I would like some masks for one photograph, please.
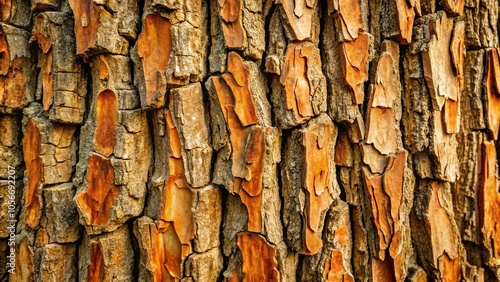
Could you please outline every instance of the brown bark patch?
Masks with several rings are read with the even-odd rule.
[[[137,52],[142,61],[146,91],[146,106],[150,105],[157,99],[162,99],[158,96],[165,95],[166,79],[166,70],[170,57],[172,46],[171,29],[171,24],[169,20],[157,14],[148,14],[144,20],[143,27],[137,42]]]
[[[460,16],[463,14],[465,5],[465,0],[445,0],[441,1],[441,3],[442,7],[443,5],[444,10],[452,16]]]
[[[243,260],[242,265],[242,270],[244,274],[244,278],[243,281],[279,281],[279,274],[277,268],[277,262],[275,258],[276,252],[273,246],[269,245],[264,237],[255,233],[243,232],[238,235],[237,244],[241,252]]]
[[[41,137],[39,129],[35,122],[31,118],[27,124],[25,134],[23,140],[23,145],[24,159],[26,166],[26,171],[28,178],[28,182],[25,200],[25,220],[30,228],[35,228],[38,224],[41,214],[41,207],[42,207],[40,191],[43,185],[43,165],[41,157],[40,159],[41,149]]]
[[[120,188],[114,184],[115,182],[114,168],[111,164],[111,160],[92,153],[89,157],[87,172],[87,176],[88,186],[87,191],[80,194],[76,197],[76,201],[78,202],[84,213],[89,220],[91,225],[102,226],[107,225],[109,218],[109,214],[115,200],[118,196],[120,192]]]
[[[108,157],[113,153],[115,142],[115,131],[117,122],[116,117],[118,109],[118,103],[116,95],[112,90],[107,89],[103,91],[98,95],[96,103],[96,122],[97,124],[93,144],[93,148],[96,152],[101,154],[106,157]]]

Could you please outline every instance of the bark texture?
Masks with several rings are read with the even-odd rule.
[[[500,281],[500,201],[498,167],[500,95],[499,1],[493,0],[0,0],[0,281],[171,281],[194,282],[227,281]],[[15,269],[7,263],[12,251]],[[15,219],[15,230],[5,228]]]

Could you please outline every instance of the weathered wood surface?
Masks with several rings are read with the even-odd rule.
[[[339,281],[500,281],[500,201],[498,165],[500,118],[499,2],[495,0],[280,0],[142,0],[0,0],[0,281]],[[15,274],[8,274],[9,242],[15,242]],[[15,233],[6,228],[15,219]]]

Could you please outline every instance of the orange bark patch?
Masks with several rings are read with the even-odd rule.
[[[463,0],[444,0],[440,2],[446,12],[453,16],[460,16],[462,15],[464,11],[465,1]]]
[[[295,39],[302,41],[311,38],[312,18],[315,13],[314,12],[316,6],[317,0],[302,1],[292,0],[284,0],[282,3],[284,12],[290,26],[294,34]]]
[[[109,214],[113,204],[120,192],[120,188],[114,184],[115,180],[114,170],[110,160],[99,155],[91,153],[88,161],[87,176],[88,186],[87,191],[80,194],[76,197],[77,202],[79,203],[84,213],[89,220],[91,225],[102,226],[106,225],[109,219]]]
[[[364,27],[361,21],[361,8],[359,0],[333,0],[333,5],[330,4],[330,11],[333,6],[333,10],[338,12],[342,29],[342,33],[343,37],[346,41],[350,41],[355,40],[358,36],[360,31],[364,30]]]
[[[313,51],[314,45],[309,43],[291,43],[287,48],[285,56],[285,60],[280,81],[284,88],[286,100],[286,109],[294,112],[296,120],[300,123],[305,121],[314,115],[313,108],[311,102],[311,91],[307,74],[308,64],[308,60],[312,60]]]
[[[243,49],[246,45],[247,36],[242,23],[242,15],[243,1],[239,0],[217,0],[220,8],[220,15],[222,19],[222,28],[227,47],[229,49],[235,49],[239,50]]]
[[[11,14],[12,0],[0,0],[0,13],[2,21],[6,21],[10,18]]]
[[[99,15],[102,8],[94,4],[93,0],[68,0],[74,16],[75,22],[74,28],[75,30],[77,54],[81,54],[85,53],[88,49],[94,45],[97,39],[97,31],[99,20]]]
[[[384,41],[384,46],[388,49],[382,53],[378,61],[376,66],[373,90],[371,94],[372,96],[371,107],[393,108],[394,102],[399,96],[399,86],[398,88],[399,74],[394,67],[398,62],[398,46],[396,42],[390,41]]]
[[[171,30],[171,24],[169,20],[157,14],[148,14],[144,20],[142,31],[138,38],[137,45],[137,52],[142,61],[145,82],[146,84],[146,96],[145,98],[146,106],[149,106],[158,99],[162,99],[165,94],[166,88],[166,70],[170,57],[172,45]]]
[[[325,263],[325,268],[324,275],[327,282],[354,282],[354,278],[351,274],[347,273],[344,267],[342,253],[338,250],[333,250],[329,257]]]
[[[250,90],[249,80],[250,72],[244,64],[243,60],[237,53],[231,52],[228,56],[228,73],[223,74],[222,77],[230,88],[234,98],[234,110],[239,120],[243,126],[251,125],[257,123],[258,119],[253,99]]]
[[[457,259],[458,249],[455,243],[455,238],[450,217],[445,209],[446,203],[443,198],[442,192],[438,182],[431,182],[431,196],[429,200],[428,212],[425,215],[425,225],[427,230],[431,237],[431,244],[433,260],[434,265],[438,266],[439,259],[445,252],[450,258]]]
[[[40,132],[35,122],[31,118],[27,124],[25,134],[23,140],[23,147],[24,159],[26,166],[26,171],[28,178],[27,190],[25,200],[25,220],[30,228],[35,228],[38,224],[39,219],[41,215],[41,206],[42,206],[40,194],[40,190],[43,185],[43,165],[41,157],[40,159],[41,149],[41,137]]]
[[[44,22],[46,19],[44,16],[40,15],[34,19],[34,25],[32,33],[32,37],[31,40],[36,40],[39,46],[44,54],[47,54],[51,48],[52,44],[50,37],[46,34],[45,33],[44,26]]]
[[[97,282],[104,281],[104,258],[100,247],[98,242],[92,242],[91,245],[90,261],[90,265],[88,269],[88,281],[91,282]]]
[[[370,196],[371,210],[371,217],[376,227],[379,240],[378,245],[378,256],[382,261],[389,260],[393,260],[397,261],[401,246],[401,233],[402,228],[400,220],[401,207],[403,203],[403,184],[404,170],[406,166],[407,155],[407,151],[400,151],[394,156],[390,157],[384,174],[372,174],[367,167],[363,167],[363,171],[365,186]],[[389,248],[391,259],[386,259],[386,250]]]
[[[420,1],[396,0],[396,6],[398,14],[397,20],[399,27],[399,35],[395,39],[400,43],[404,45],[411,43],[412,35],[413,25],[416,13],[416,11],[420,11]]]
[[[218,77],[212,77],[212,81],[225,119],[230,132],[229,136],[232,148],[232,165],[231,169],[233,178],[233,182],[229,188],[230,192],[239,194],[247,209],[249,217],[248,222],[248,230],[255,232],[260,232],[262,228],[262,214],[261,210],[262,202],[262,181],[265,157],[265,138],[263,130],[261,126],[254,124],[259,122],[256,110],[249,88],[248,83],[249,72],[244,65],[242,59],[235,53],[229,53],[229,60],[228,73],[223,74],[223,81]]]
[[[170,144],[169,171],[170,175],[166,182],[162,210],[160,227],[163,229],[165,225],[171,225],[174,229],[175,235],[181,242],[183,250],[189,250],[190,243],[194,236],[194,218],[191,210],[194,194],[188,186],[185,175],[184,166],[181,153],[181,145],[179,136],[171,115],[171,111],[167,111],[165,116],[169,132]],[[188,254],[183,252],[183,258]]]
[[[432,19],[430,25],[431,39],[427,47],[427,52],[422,52],[422,59],[425,79],[429,89],[433,103],[434,110],[442,110],[446,99],[450,99],[454,101],[458,101],[460,92],[460,79],[456,73],[455,68],[450,51],[453,27],[453,20],[449,20],[444,12],[436,19]]]
[[[366,133],[366,144],[373,144],[376,149],[382,154],[387,155],[391,153],[395,153],[397,149],[397,139],[398,137],[396,133],[397,124],[396,122],[394,110],[391,108],[382,108],[377,107],[373,108],[369,108],[368,119]]]
[[[460,102],[458,101],[454,101],[450,99],[447,99],[444,106],[444,112],[443,110],[444,119],[443,117],[446,133],[449,134],[458,133],[460,130],[460,118],[459,114],[460,108]]]
[[[239,234],[238,237],[237,244],[241,252],[243,260],[242,266],[242,270],[244,274],[244,278],[243,281],[279,281],[279,274],[277,268],[277,262],[275,258],[276,250],[272,246],[268,244],[265,238],[260,235],[253,233],[245,232]]]
[[[376,258],[372,258],[371,263],[372,261],[372,269],[373,281],[376,282],[392,282],[401,281],[396,279],[394,275],[394,269],[390,259],[382,260],[380,260]]]
[[[6,34],[0,26],[0,75],[7,75],[8,72],[10,67],[10,55],[8,43],[6,38]]]
[[[53,91],[53,85],[52,62],[52,57],[53,59],[52,53],[50,53],[46,56],[46,60],[43,66],[41,71],[42,73],[42,89],[43,87],[42,100],[43,108],[47,111],[50,107],[53,94],[52,89]]]
[[[164,231],[159,230],[154,224],[150,224],[148,232],[151,236],[152,252],[151,264],[153,272],[154,281],[177,281],[182,275],[181,271],[182,261],[184,257],[182,254],[182,245],[177,235],[173,225],[168,225]]]
[[[464,62],[465,56],[465,21],[461,21],[456,23],[453,32],[453,36],[451,41],[450,50],[452,55],[452,59],[456,74],[462,79]]]
[[[304,158],[304,174],[303,187],[307,192],[308,202],[306,206],[306,231],[305,236],[307,253],[313,254],[318,252],[322,245],[321,239],[316,233],[319,229],[321,215],[324,210],[327,209],[330,203],[330,173],[329,150],[331,139],[332,130],[331,125],[321,124],[310,130],[302,133],[302,150]]]
[[[446,252],[438,259],[438,268],[441,274],[441,281],[446,282],[450,282],[461,281],[461,277],[460,260],[459,258],[451,259]]]
[[[349,42],[343,42],[340,46],[340,60],[346,84],[350,87],[351,90],[353,103],[358,105],[363,103],[364,99],[363,84],[368,78],[368,56],[370,39],[368,33],[362,32],[355,41]]]
[[[494,142],[488,141],[484,141],[482,148],[482,157],[479,200],[480,214],[480,227],[483,229],[484,243],[492,252],[493,257],[498,258],[500,255],[500,219],[498,215],[500,212],[500,194],[497,189],[498,185],[496,164],[497,162],[497,155]]]
[[[96,103],[96,124],[97,122],[93,145],[93,149],[104,156],[109,157],[113,153],[115,142],[116,117],[118,109],[118,105],[117,98],[114,92],[108,89],[103,91],[98,95]]]
[[[486,90],[487,104],[486,108],[488,120],[488,128],[491,134],[496,141],[498,138],[498,132],[500,125],[500,60],[499,56],[498,49],[488,49],[486,52],[486,66],[484,82]]]

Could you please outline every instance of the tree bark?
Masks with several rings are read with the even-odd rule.
[[[500,281],[500,203],[498,165],[500,98],[499,2],[495,0],[301,0],[0,0],[0,281],[414,281]]]

